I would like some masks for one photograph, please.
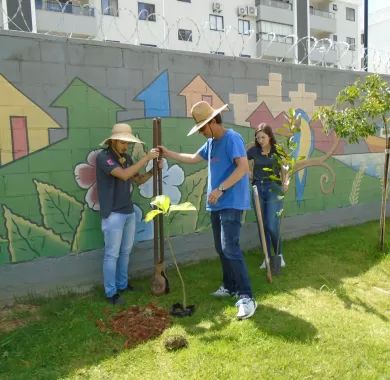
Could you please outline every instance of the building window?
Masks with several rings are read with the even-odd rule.
[[[138,2],[138,19],[141,20],[152,21],[156,22],[155,8],[155,4],[146,3],[140,2]]]
[[[178,40],[185,41],[193,42],[192,41],[192,31],[190,30],[183,29],[179,29],[178,32]]]
[[[354,51],[356,50],[356,43],[355,38],[347,37],[346,36],[346,41],[349,45],[349,50]]]
[[[364,45],[365,40],[365,36],[363,32],[361,35],[361,44]]]
[[[224,23],[223,16],[211,15],[211,13],[209,18],[210,22],[210,30],[219,31],[223,31],[224,29]]]
[[[355,21],[355,9],[353,8],[346,7],[346,20],[353,21]]]
[[[337,11],[338,9],[338,8],[337,4],[334,4],[332,5],[333,11]]]
[[[245,54],[240,54],[240,57],[247,58],[251,58],[251,55]]]
[[[225,53],[220,51],[212,51],[209,53],[214,54],[221,55],[225,55]]]
[[[239,19],[238,22],[238,32],[239,34],[248,35],[250,34],[250,22],[249,20],[245,20]]]
[[[208,95],[202,95],[202,100],[207,102],[208,104],[212,106],[213,105],[212,102],[212,96]]]
[[[333,37],[333,41],[336,42],[337,42],[338,38],[336,34],[334,34]]]
[[[177,0],[183,2],[191,3],[191,0]]]
[[[101,4],[102,8],[103,15],[107,15],[114,16],[118,17],[118,0],[102,0]]]
[[[267,21],[257,21],[257,32],[256,39],[257,41],[262,40],[266,40],[279,42],[288,44],[292,44],[294,39],[293,34],[293,27],[292,25],[276,23]]]

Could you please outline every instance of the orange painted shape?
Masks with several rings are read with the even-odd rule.
[[[211,87],[207,83],[200,75],[195,76],[178,95],[185,96],[186,100],[186,113],[187,117],[191,117],[191,109],[194,104],[202,100],[206,101],[210,104],[215,108],[222,107],[225,103]]]
[[[366,142],[370,153],[379,153],[384,152],[385,148],[385,138],[374,136],[370,136],[366,138]]]

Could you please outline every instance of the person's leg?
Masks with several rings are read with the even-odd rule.
[[[223,285],[231,294],[237,290],[233,279],[229,262],[224,255],[222,247],[221,232],[221,222],[220,211],[211,211],[211,222],[213,233],[214,242],[215,248],[220,258],[222,270],[222,275]]]
[[[104,248],[103,269],[104,287],[106,296],[109,298],[117,294],[116,279],[117,264],[123,232],[124,219],[122,214],[116,213],[111,213],[107,218],[102,219],[102,229],[104,236]]]
[[[125,222],[123,228],[123,232],[122,239],[119,252],[119,257],[117,262],[116,279],[116,286],[118,290],[122,290],[127,289],[128,283],[128,276],[129,256],[132,250],[134,242],[136,229],[136,221],[135,214],[134,212],[130,214],[126,214]]]
[[[246,265],[244,259],[239,243],[241,226],[241,219],[242,211],[234,209],[226,209],[220,211],[221,227],[221,238],[223,255],[230,265],[234,281],[236,285],[239,296],[245,296],[252,299],[252,292]]]
[[[257,183],[256,184],[258,190],[259,200],[259,201],[262,213],[263,220],[264,232],[267,250],[268,256],[268,258],[271,254],[271,238],[269,233],[267,229],[266,217],[267,207],[266,198],[267,192],[266,194],[267,189],[265,184]],[[264,257],[262,257],[263,261],[262,266],[261,264],[260,268],[265,268],[265,262]],[[260,236],[260,240],[261,242],[261,238]],[[256,217],[257,219],[257,214]]]
[[[282,199],[279,199],[280,193],[280,188],[275,184],[270,187],[265,196],[266,198],[266,214],[265,212],[266,227],[268,234],[272,243],[273,250],[275,255],[282,255],[282,248],[280,232],[280,223],[281,217],[279,214],[282,209],[283,205]]]

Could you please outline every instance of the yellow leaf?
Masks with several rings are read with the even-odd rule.
[[[148,212],[145,217],[145,222],[149,222],[153,220],[155,216],[157,216],[159,214],[164,213],[160,210],[152,210]]]
[[[172,205],[169,210],[170,212],[175,211],[196,211],[196,207],[190,202],[186,202],[176,205]]]
[[[157,207],[159,209],[165,214],[168,212],[170,205],[170,197],[166,195],[159,195],[154,198],[150,204],[153,206]]]

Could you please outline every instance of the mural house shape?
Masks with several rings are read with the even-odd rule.
[[[212,107],[217,108],[222,107],[225,103],[211,87],[207,83],[201,76],[202,75],[198,75],[192,79],[192,81],[178,94],[185,97],[186,101],[186,113],[187,117],[191,117],[191,109],[194,104],[200,101],[207,101]]]
[[[0,73],[0,166],[4,165],[45,147],[50,145],[49,132],[50,129],[58,129],[62,127],[49,115],[41,108],[27,97],[5,78]]]

